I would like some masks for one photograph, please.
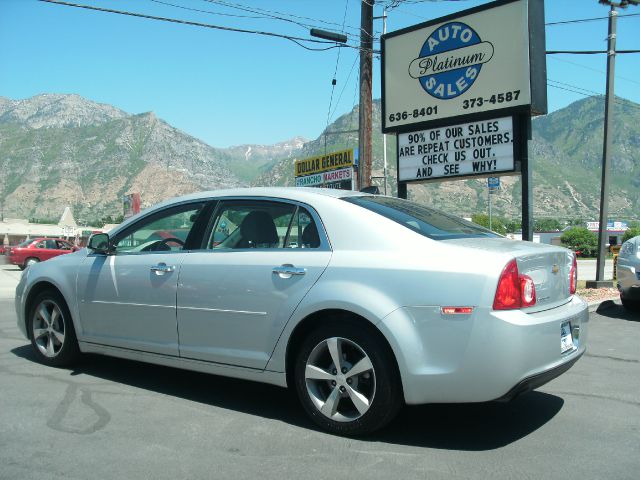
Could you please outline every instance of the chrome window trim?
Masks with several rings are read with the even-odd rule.
[[[333,250],[323,222],[315,209],[306,203],[294,200],[275,197],[257,196],[231,196],[227,197],[212,197],[207,200],[209,202],[217,202],[209,220],[208,224],[201,242],[201,246],[205,245],[211,233],[215,219],[223,202],[232,201],[259,201],[281,203],[289,204],[297,207],[301,207],[307,210],[316,224],[320,240],[320,246],[317,248],[265,248],[229,249],[225,248],[215,249],[210,249],[204,248],[188,250],[188,252],[245,252],[249,251],[262,252],[280,252],[284,251],[291,252],[299,251],[308,252],[332,252]]]

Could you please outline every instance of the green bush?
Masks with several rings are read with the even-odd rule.
[[[640,227],[632,227],[628,229],[627,229],[622,239],[623,243],[628,240],[636,236],[640,235]]]
[[[577,251],[581,252],[581,255],[589,257],[596,256],[597,250],[598,238],[596,234],[583,227],[573,227],[573,228],[566,230],[560,238],[563,245],[577,252]]]
[[[504,235],[508,232],[502,220],[499,218],[492,216],[491,226],[491,230],[499,234]],[[488,215],[484,214],[473,214],[472,217],[472,222],[476,224],[484,227],[489,229],[489,219]]]

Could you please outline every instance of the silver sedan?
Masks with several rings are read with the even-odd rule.
[[[626,241],[622,246],[619,253],[617,267],[617,286],[620,293],[621,302],[627,309],[640,311],[640,236],[636,236]]]
[[[365,434],[389,423],[404,404],[508,400],[539,386],[569,369],[585,351],[588,329],[587,304],[575,294],[577,277],[576,255],[564,248],[509,240],[461,219],[406,200],[353,192],[302,188],[253,188],[201,193],[170,200],[131,218],[110,233],[93,235],[87,249],[27,268],[16,290],[17,323],[44,365],[67,366],[83,351],[293,387],[310,418],[327,431],[348,435]]]

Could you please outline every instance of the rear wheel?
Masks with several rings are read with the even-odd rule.
[[[34,264],[39,263],[40,260],[37,258],[33,258],[33,257],[27,259],[24,264],[24,268],[26,268]]]
[[[75,333],[69,310],[63,298],[56,292],[48,290],[37,295],[29,308],[28,325],[31,342],[38,357],[41,362],[53,366],[65,366],[71,364],[79,356],[79,350]]]
[[[383,427],[394,418],[402,405],[402,392],[394,358],[384,340],[370,328],[350,323],[335,323],[324,325],[311,332],[303,342],[297,354],[294,373],[296,390],[304,408],[313,421],[324,429],[336,434],[355,435],[369,433]]]
[[[640,311],[640,302],[636,300],[632,300],[628,299],[625,298],[621,295],[620,299],[623,306],[627,309],[633,311]]]

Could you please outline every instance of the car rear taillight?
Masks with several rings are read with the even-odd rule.
[[[533,306],[536,302],[535,284],[530,276],[519,273],[517,263],[514,258],[506,265],[501,274],[496,291],[493,307],[494,310],[507,310]]]
[[[576,255],[573,255],[573,261],[572,266],[570,271],[569,286],[569,293],[572,295],[576,293],[577,285],[577,259]]]

